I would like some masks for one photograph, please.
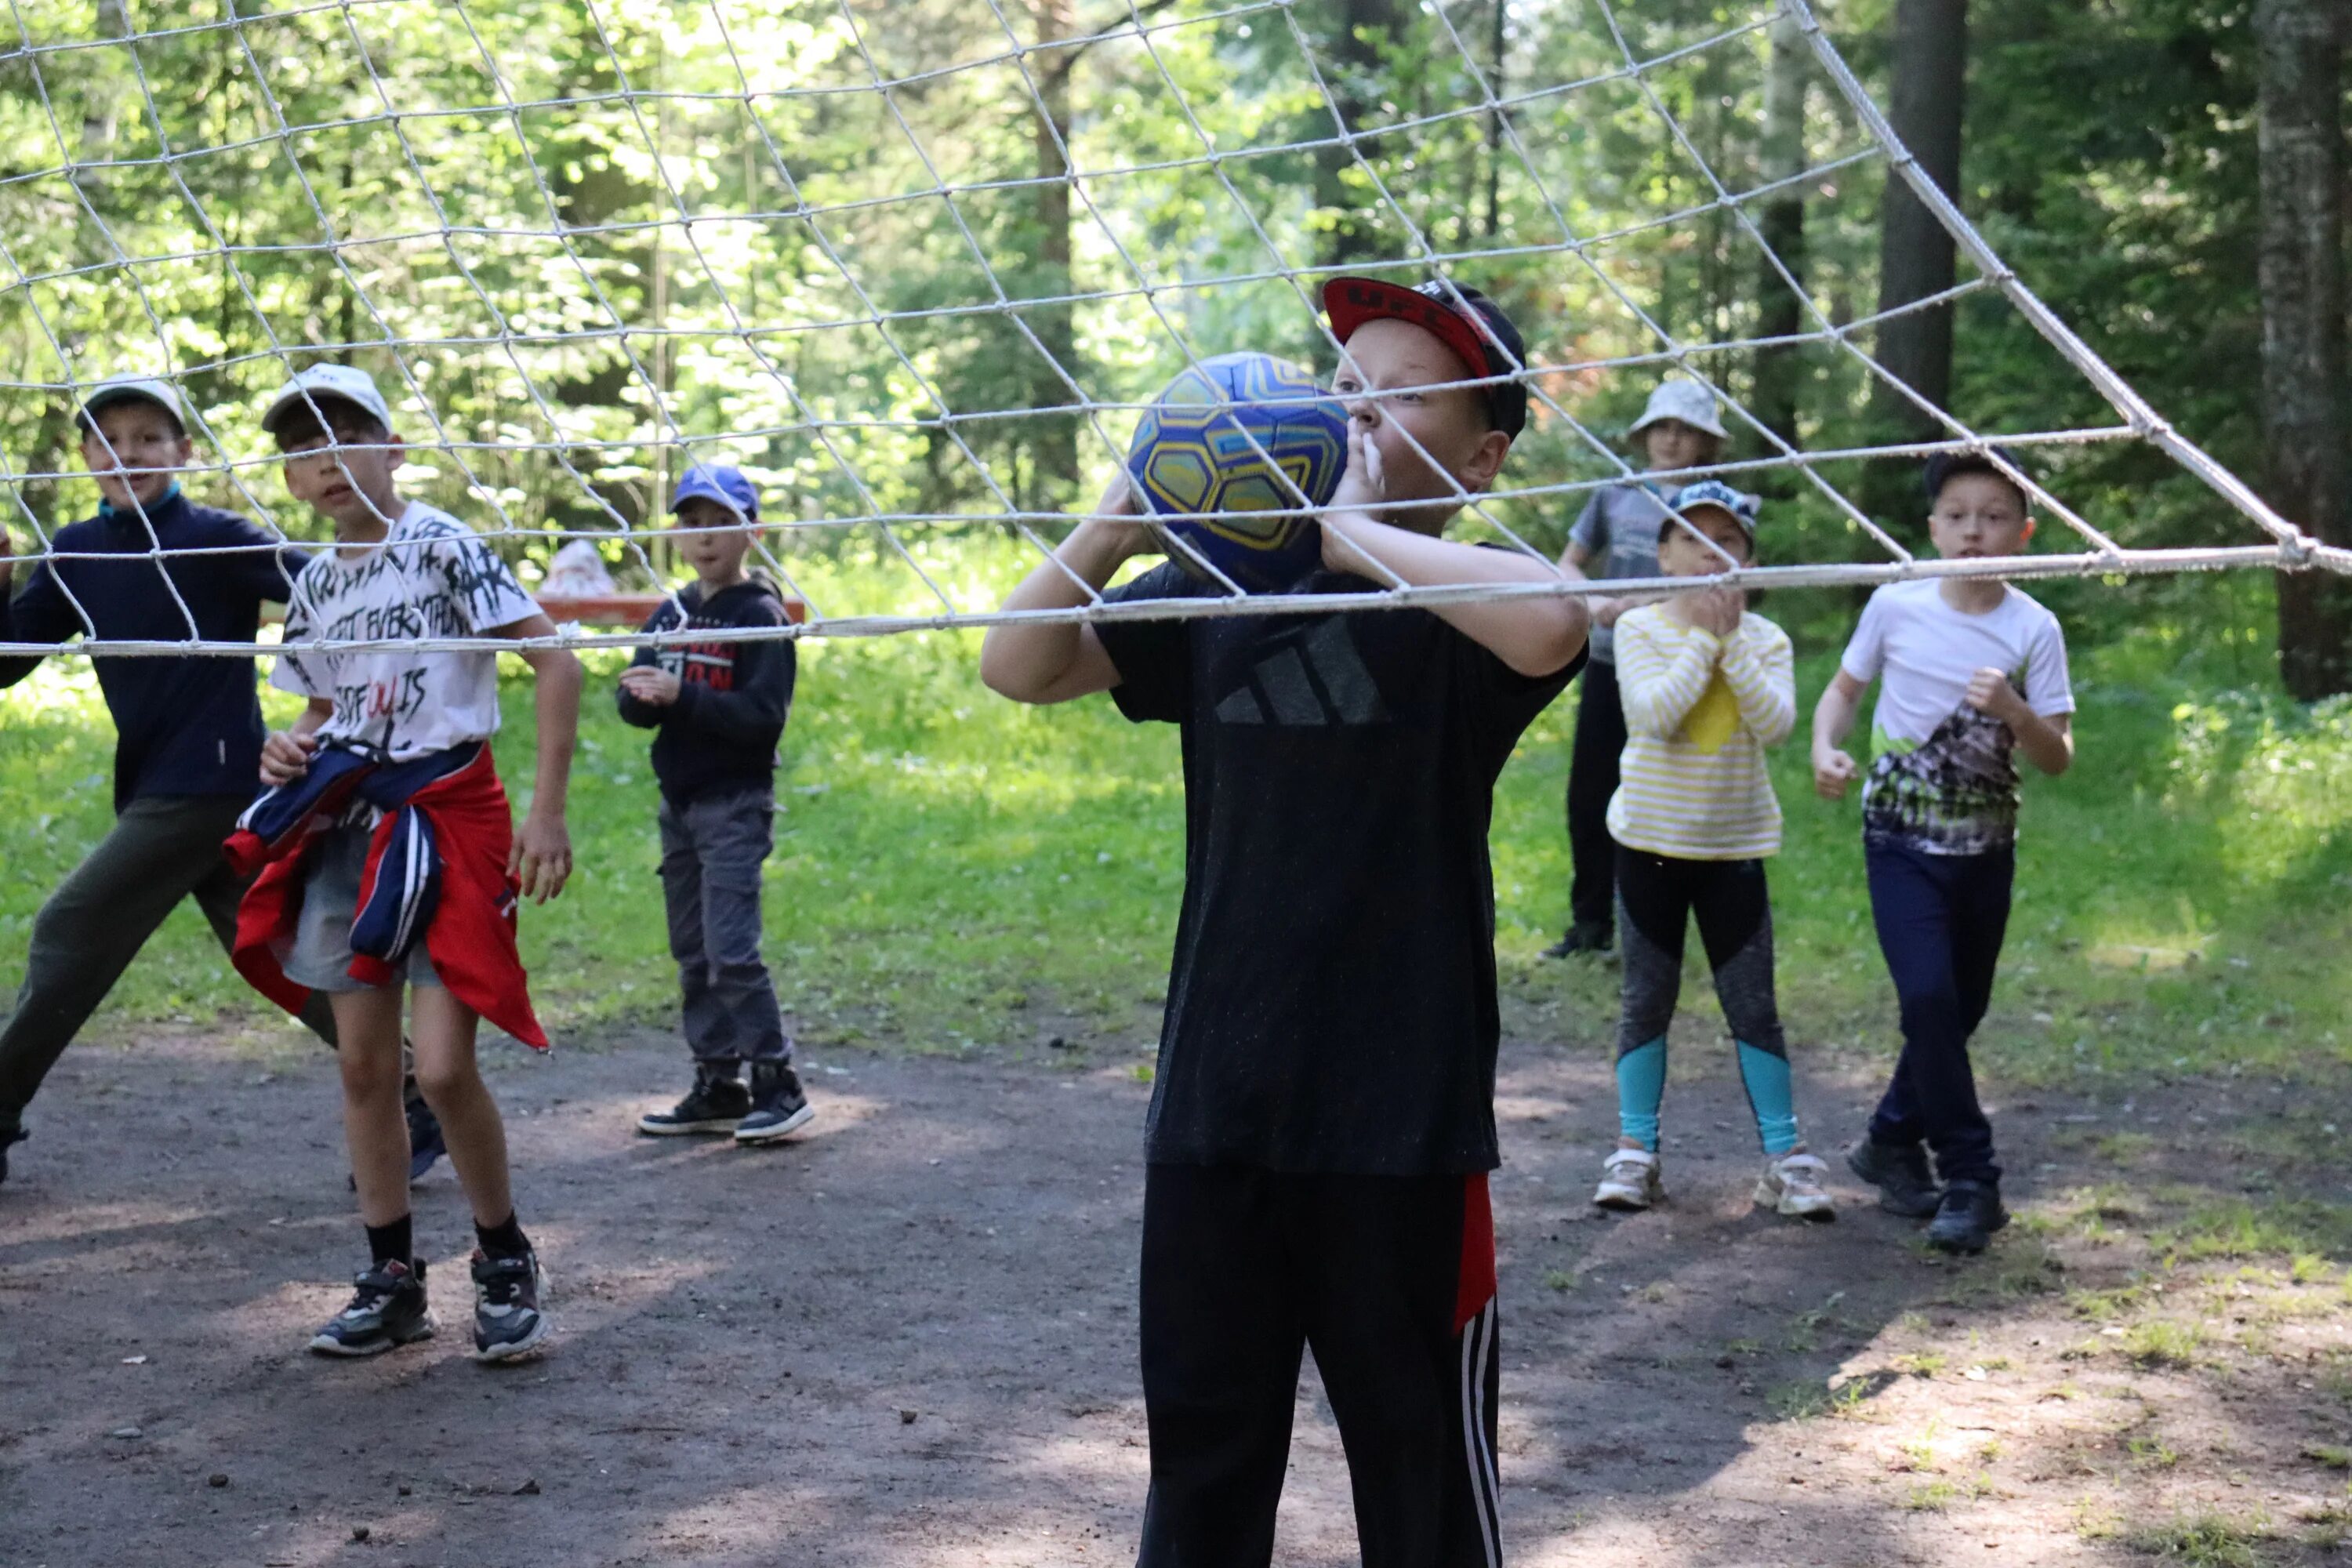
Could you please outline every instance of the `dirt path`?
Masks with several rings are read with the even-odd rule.
[[[1144,1088],[1127,1050],[980,1062],[815,1051],[820,1121],[805,1142],[761,1152],[635,1138],[628,1119],[679,1077],[675,1045],[648,1032],[537,1063],[502,1055],[493,1079],[509,1112],[526,1215],[551,1266],[562,1337],[543,1363],[495,1373],[462,1361],[464,1208],[445,1167],[417,1194],[445,1336],[363,1364],[323,1363],[299,1352],[355,1263],[327,1061],[190,1040],[77,1050],[54,1079],[0,1205],[0,1563],[69,1565],[642,1563],[1035,1564],[1130,1562],[1146,1471],[1131,1310]],[[1495,1184],[1503,1249],[1505,1525],[1512,1561],[1543,1565],[2076,1563],[2133,1561],[2170,1544],[2189,1563],[2318,1562],[2341,1529],[2347,1389],[2341,1257],[2276,1268],[2227,1257],[2163,1274],[2152,1237],[2193,1220],[2201,1163],[2142,1121],[2214,1103],[2210,1087],[2131,1108],[2012,1102],[2002,1110],[2022,1223],[1981,1263],[1937,1266],[1843,1180],[1838,1224],[1803,1230],[1750,1214],[1751,1141],[1736,1083],[1705,1050],[1685,1050],[1670,1109],[1670,1208],[1631,1222],[1593,1218],[1583,1205],[1612,1100],[1604,1062],[1512,1043],[1503,1074],[1506,1167]],[[1309,1384],[1281,1530],[1284,1563],[1350,1563],[1354,1543],[1336,1436]],[[1859,1124],[1865,1084],[1815,1071],[1800,1103],[1833,1137]],[[2203,1148],[2242,1119],[2271,1131],[2319,1112],[2226,1089]],[[2262,1182],[2292,1188],[2294,1172],[2273,1159]]]

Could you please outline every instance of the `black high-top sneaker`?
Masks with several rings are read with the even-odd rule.
[[[478,1247],[472,1258],[471,1271],[476,1289],[475,1359],[487,1363],[520,1359],[539,1350],[551,1332],[552,1322],[541,1308],[545,1279],[534,1252],[492,1258]]]
[[[1937,1210],[1927,1231],[1928,1245],[1944,1251],[1969,1254],[1981,1253],[1993,1234],[2006,1226],[2009,1218],[1994,1184],[1960,1178],[1947,1184]]]
[[[733,1133],[753,1106],[752,1095],[730,1065],[723,1067],[698,1065],[696,1082],[686,1097],[667,1111],[649,1112],[638,1118],[638,1131],[648,1135],[719,1134]]]
[[[1857,1176],[1878,1189],[1880,1208],[1913,1219],[1936,1215],[1941,1195],[1929,1172],[1926,1152],[1916,1142],[1904,1147],[1879,1143],[1866,1135],[1846,1153],[1847,1167]]]
[[[794,1068],[783,1063],[752,1063],[751,1110],[737,1125],[733,1134],[738,1144],[757,1144],[782,1139],[806,1126],[814,1117],[814,1108],[808,1102]]]
[[[364,1357],[382,1353],[399,1345],[432,1337],[436,1326],[427,1308],[424,1264],[420,1259],[413,1265],[392,1261],[376,1264],[357,1277],[352,1303],[319,1331],[308,1345],[316,1353],[338,1357]]]

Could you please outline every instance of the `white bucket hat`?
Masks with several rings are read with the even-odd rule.
[[[1703,385],[1688,380],[1672,379],[1662,382],[1652,393],[1642,416],[1628,432],[1629,437],[1636,436],[1652,425],[1665,419],[1675,419],[1717,438],[1726,438],[1727,433],[1717,418],[1714,397]]]
[[[260,420],[264,432],[275,436],[278,425],[293,410],[331,400],[341,400],[365,411],[388,431],[392,424],[389,407],[370,374],[355,367],[323,363],[305,369],[289,380],[276,395]]]

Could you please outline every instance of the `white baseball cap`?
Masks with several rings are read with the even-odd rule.
[[[138,400],[154,403],[171,415],[185,435],[188,422],[177,392],[166,380],[129,374],[110,377],[97,384],[82,397],[79,418],[86,429],[93,426],[97,416],[103,408],[126,401]]]
[[[1675,419],[1716,437],[1724,438],[1727,434],[1717,416],[1714,398],[1705,386],[1688,380],[1672,379],[1662,382],[1652,393],[1643,415],[1627,434],[1636,436],[1650,426],[1665,419]]]
[[[392,423],[389,407],[369,374],[357,367],[329,363],[312,365],[295,375],[277,394],[260,420],[265,432],[274,436],[280,422],[295,408],[307,408],[333,398],[360,407],[389,431]]]

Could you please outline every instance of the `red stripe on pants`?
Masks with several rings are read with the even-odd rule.
[[[1454,1313],[1454,1331],[1457,1337],[1496,1295],[1497,1287],[1494,1230],[1486,1174],[1481,1172],[1464,1178],[1464,1213],[1456,1300]]]

